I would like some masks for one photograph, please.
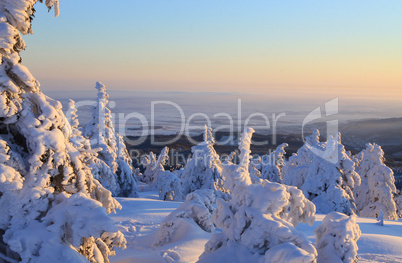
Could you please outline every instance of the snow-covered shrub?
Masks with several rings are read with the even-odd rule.
[[[157,159],[155,154],[151,153],[144,157],[141,162],[144,167],[145,165],[145,170],[143,174],[139,174],[139,179],[143,182],[147,183],[153,188],[158,190],[160,199],[167,201],[180,201],[184,199],[183,192],[181,187],[180,180],[176,172],[165,171],[164,167],[169,158],[169,147],[164,147],[161,152],[161,153]]]
[[[176,174],[169,171],[161,171],[161,172],[157,174],[157,176],[156,183],[159,194],[159,198],[162,200],[169,201],[179,201],[183,200],[182,189],[181,190],[180,180],[176,175]]]
[[[277,149],[271,153],[270,154],[263,157],[262,164],[261,177],[262,179],[266,179],[272,182],[282,182],[281,172],[282,168],[283,167],[285,162],[284,158],[285,152],[284,148],[288,146],[288,144],[284,143],[275,148]]]
[[[98,152],[98,158],[102,161],[96,161],[93,166],[100,166],[98,167],[93,167],[94,170],[103,171],[99,175],[99,179],[103,185],[116,196],[128,196],[133,197],[138,196],[137,189],[133,173],[132,161],[128,153],[122,137],[118,134],[115,131],[111,116],[111,111],[107,106],[109,102],[108,100],[109,96],[106,92],[106,88],[102,83],[97,82],[95,87],[98,91],[96,103],[92,106],[91,106],[92,118],[85,128],[85,136],[90,140],[92,148],[101,148]]]
[[[316,242],[318,253],[318,257],[317,259],[318,263],[328,263],[343,262],[348,263],[357,262],[357,251],[358,249],[357,242],[361,235],[361,231],[356,221],[356,215],[347,216],[347,215],[337,212],[330,212],[324,219],[321,225],[314,230],[316,237]]]
[[[183,225],[193,222],[205,231],[212,232],[215,228],[211,220],[211,216],[214,209],[213,205],[215,202],[215,195],[213,190],[207,189],[203,189],[201,190],[197,190],[187,195],[185,201],[175,210],[164,219],[161,223],[160,229],[158,230],[156,239],[154,242],[154,246],[161,246],[166,244],[175,239],[175,236],[179,230],[184,228]]]
[[[155,154],[151,152],[146,156],[143,157],[141,161],[141,166],[142,164],[145,168],[144,174],[140,174],[140,181],[141,181],[152,186],[152,187],[156,187],[156,181],[158,174],[163,172],[165,171],[164,166],[168,160],[169,159],[168,152],[169,154],[169,149],[168,147],[164,147],[161,152],[157,159]]]
[[[155,165],[157,160],[156,156],[157,155],[152,152],[151,152],[145,156],[142,157],[141,162],[140,164],[145,168],[144,173],[139,173],[138,176],[138,180],[142,182],[147,184],[151,184],[154,182],[155,178],[154,174],[159,169],[159,165]]]
[[[113,247],[125,247],[125,240],[107,214],[121,208],[120,204],[110,194],[94,177],[85,163],[85,156],[78,149],[71,126],[63,113],[61,103],[46,96],[39,90],[40,84],[21,63],[19,52],[25,48],[25,44],[20,34],[32,34],[31,23],[35,12],[34,5],[37,0],[0,1],[0,10],[0,128],[0,249],[1,261],[12,262],[87,262],[88,258],[95,262],[108,262],[108,256],[114,254]],[[58,14],[58,1],[50,0],[45,2],[48,8],[54,6]],[[80,248],[89,239],[93,239],[97,241],[88,245],[85,251]]]
[[[280,213],[280,217],[290,222],[296,227],[299,223],[307,223],[311,225],[315,222],[315,215],[316,209],[315,205],[306,198],[301,190],[296,187],[284,185],[289,195],[289,200],[288,204],[284,207],[282,212]]]
[[[198,189],[211,189],[215,190],[216,194],[223,197],[227,195],[227,190],[223,186],[222,178],[221,174],[222,170],[221,164],[219,157],[214,148],[215,141],[212,134],[212,129],[205,127],[204,136],[204,141],[192,147],[192,158],[190,158],[181,174],[181,182],[184,195],[192,192]]]
[[[381,209],[380,208],[377,219],[378,223],[382,226],[384,226],[384,215]]]
[[[199,257],[199,262],[216,262],[233,254],[238,250],[242,251],[260,262],[314,262],[317,255],[316,249],[304,234],[296,230],[293,222],[314,222],[314,205],[304,197],[300,190],[293,188],[289,188],[290,192],[286,186],[264,180],[259,184],[251,184],[249,172],[250,149],[251,137],[254,130],[247,127],[241,138],[239,146],[240,152],[240,161],[238,165],[229,162],[223,163],[223,172],[224,184],[232,192],[232,198],[229,202],[219,198],[216,202],[217,207],[212,216],[213,223],[223,231],[215,233],[205,246],[205,252]],[[236,262],[240,263],[241,259],[232,258]],[[291,202],[297,206],[292,208]],[[293,201],[290,201],[292,195]]]
[[[384,164],[384,153],[382,149],[379,145],[369,143],[364,150],[354,157],[358,162],[357,171],[361,177],[361,185],[355,188],[354,192],[356,199],[357,210],[360,216],[365,217],[372,217],[376,218],[379,214],[379,211],[382,210],[384,214],[384,218],[395,220],[398,218],[396,204],[394,200],[394,196],[397,190],[395,186],[395,178],[392,170]]]

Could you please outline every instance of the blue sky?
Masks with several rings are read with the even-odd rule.
[[[328,93],[332,96],[366,94],[391,98],[402,95],[402,1],[308,1],[304,0],[284,1],[164,1],[158,0],[148,1],[60,0],[61,15],[57,18],[48,13],[44,5],[37,5],[37,13],[33,24],[34,35],[25,38],[28,48],[22,55],[23,61],[42,84],[43,90],[91,90],[96,80],[103,81],[110,89],[148,91],[208,91],[270,93],[280,89],[292,94],[303,93],[319,94]]]

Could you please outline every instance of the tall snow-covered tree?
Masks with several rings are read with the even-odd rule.
[[[355,170],[355,163],[352,159],[350,154],[341,143],[340,134],[335,138],[329,138],[327,142],[320,142],[319,135],[319,131],[315,130],[311,136],[306,137],[306,142],[295,154],[291,156],[282,169],[283,183],[289,185],[295,186],[302,190],[305,196],[315,204],[319,213],[328,213],[334,211],[342,212],[349,215],[356,212],[355,200],[353,193],[354,187],[360,184],[360,177]]]
[[[192,147],[192,155],[181,174],[181,182],[184,195],[185,195],[198,189],[214,189],[217,195],[223,197],[227,195],[227,190],[223,187],[223,183],[221,174],[222,170],[220,159],[214,148],[215,141],[212,133],[212,129],[205,126],[204,137],[203,141],[197,145]]]
[[[395,186],[395,178],[392,170],[384,164],[384,153],[380,145],[368,143],[363,151],[358,154],[355,158],[358,162],[357,171],[361,177],[361,185],[355,188],[354,192],[356,197],[357,210],[360,216],[365,217],[372,217],[377,218],[381,209],[383,212],[384,218],[395,220],[398,218],[396,204],[394,200],[394,195],[396,194],[397,190]]]
[[[288,146],[288,144],[284,143],[277,147],[275,151],[274,151],[268,155],[264,156],[262,160],[261,179],[266,179],[272,182],[278,182],[278,183],[282,182],[281,172],[283,165],[284,167],[285,159],[285,152],[284,148]]]
[[[68,109],[66,115],[68,121],[71,126],[72,131],[70,135],[70,140],[75,147],[81,154],[84,158],[83,159],[84,163],[90,168],[95,179],[96,179],[106,188],[113,191],[117,188],[117,183],[115,177],[115,175],[110,167],[102,160],[98,158],[98,152],[102,150],[102,148],[92,148],[91,144],[89,139],[84,137],[79,127],[79,122],[74,100],[70,100],[68,105]]]
[[[355,163],[352,159],[350,154],[341,143],[340,134],[335,138],[330,138],[325,144],[325,154],[321,155],[317,154],[317,152],[309,151],[309,159],[312,161],[308,168],[304,183],[301,187],[305,196],[315,204],[319,213],[328,213],[334,211],[340,212],[349,215],[356,213],[356,207],[353,193],[353,189],[360,184],[360,177],[355,170]]]
[[[85,136],[90,139],[92,147],[101,149],[98,153],[98,157],[102,162],[98,161],[99,165],[100,175],[101,182],[105,182],[105,187],[109,190],[116,196],[129,196],[133,197],[138,196],[132,165],[132,161],[128,153],[122,137],[115,131],[110,110],[107,106],[109,102],[109,96],[106,91],[106,87],[101,83],[97,82],[95,87],[98,91],[96,103],[92,106],[91,106],[92,118],[85,128]]]
[[[240,161],[238,165],[227,161],[223,166],[224,183],[232,193],[232,198],[229,202],[219,198],[216,203],[217,207],[212,216],[213,223],[223,231],[215,233],[206,244],[204,253],[199,257],[199,262],[221,262],[230,260],[230,262],[243,262],[247,259],[251,262],[315,262],[317,251],[313,245],[304,234],[296,230],[293,222],[314,222],[314,205],[304,197],[300,190],[293,187],[289,188],[277,183],[272,183],[266,180],[262,180],[261,184],[252,184],[249,173],[250,149],[251,137],[254,130],[247,127],[241,138],[239,146],[240,152]],[[291,194],[294,199],[292,203],[294,207],[289,206]],[[288,188],[293,192],[288,192]]]
[[[27,68],[21,64],[20,51],[26,48],[21,36],[32,33],[31,22],[34,16],[36,0],[6,0],[0,2],[0,135],[1,139],[0,144],[0,260],[10,262],[101,262],[108,262],[108,256],[114,254],[113,247],[120,246],[125,248],[125,239],[107,214],[119,209],[120,205],[100,183],[94,179],[90,169],[84,163],[84,157],[71,141],[72,130],[63,113],[61,103],[46,96],[40,91],[40,84],[31,74]],[[53,7],[58,15],[58,0],[47,0],[46,4],[48,8]]]

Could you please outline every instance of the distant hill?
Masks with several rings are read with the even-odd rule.
[[[384,150],[388,165],[395,167],[402,167],[402,118],[392,118],[388,119],[370,119],[346,122],[340,124],[339,129],[342,135],[342,141],[346,148],[354,154],[362,150],[367,142],[373,142],[381,145]],[[129,141],[127,141],[128,150],[137,150],[141,154],[152,151],[158,154],[165,145],[174,150],[177,153],[183,154],[187,159],[191,153],[191,148],[194,144],[185,136],[180,137],[179,139],[169,143],[164,143],[176,137],[176,135],[155,135],[155,141],[160,143],[160,145],[153,144],[149,136],[139,145],[130,145]],[[257,133],[253,134],[253,140],[259,142],[268,140],[270,143],[263,145],[252,145],[251,149],[253,154],[264,154],[276,148],[276,146],[284,142],[290,145],[285,149],[288,157],[304,144],[300,132],[285,134],[278,134],[276,137],[277,141],[275,145],[272,142],[272,135],[265,135]],[[237,149],[237,144],[238,134],[231,135],[227,132],[221,131],[215,134],[216,141],[218,142],[215,147],[218,154],[227,154]],[[305,135],[310,134],[313,129],[318,128],[322,133],[322,140],[325,140],[325,135],[326,127],[324,123],[316,123],[306,127]],[[200,142],[202,139],[202,135],[190,136],[193,141]],[[229,143],[222,145],[218,144],[228,138],[232,138]],[[139,139],[139,137],[129,136],[128,139],[135,140]],[[179,158],[178,162],[185,161]]]
[[[381,145],[387,155],[394,157],[398,157],[402,158],[402,118],[391,118],[387,119],[371,119],[358,121],[354,121],[343,124],[340,125],[340,130],[342,134],[342,139],[344,143],[356,150],[360,151],[367,142],[373,142]]]

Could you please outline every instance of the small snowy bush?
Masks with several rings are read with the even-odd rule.
[[[156,181],[160,199],[162,200],[169,201],[179,201],[183,200],[182,191],[180,183],[180,179],[176,176],[176,174],[169,171],[163,171],[159,173],[158,172]]]
[[[357,251],[358,249],[357,242],[361,235],[361,231],[356,221],[356,215],[348,216],[338,212],[330,212],[324,219],[321,225],[315,230],[317,250],[318,250],[318,257],[317,259],[318,263],[334,263],[343,262],[348,263],[357,262]]]
[[[144,173],[139,175],[140,180],[144,182],[149,184],[153,188],[158,190],[160,199],[167,201],[181,201],[184,199],[180,182],[180,180],[175,172],[165,171],[164,166],[168,160],[169,156],[168,155],[169,151],[169,147],[164,147],[159,156],[156,160],[156,155],[151,152],[149,155],[143,158],[142,163],[145,167]]]
[[[145,168],[144,174],[140,174],[139,179],[143,182],[152,186],[152,187],[156,187],[156,182],[158,174],[165,171],[164,166],[166,163],[169,157],[168,155],[169,151],[168,147],[164,147],[166,148],[163,148],[158,158],[157,159],[155,154],[151,152],[146,156],[142,158],[141,163]]]
[[[188,224],[189,222],[193,222],[206,232],[211,232],[215,229],[211,219],[212,213],[214,209],[213,205],[215,202],[215,195],[212,189],[203,189],[201,190],[197,190],[187,195],[186,200],[175,210],[164,219],[161,223],[160,229],[158,230],[156,239],[154,242],[154,246],[162,246],[172,241],[179,230],[182,229],[184,224]]]

